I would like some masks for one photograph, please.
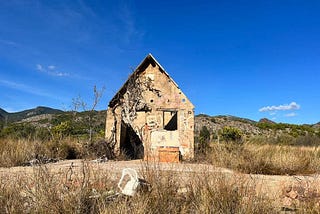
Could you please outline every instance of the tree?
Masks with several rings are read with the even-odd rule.
[[[203,126],[200,131],[199,138],[199,150],[201,153],[205,153],[209,148],[210,138],[210,133],[206,126]]]
[[[88,128],[89,140],[90,144],[92,142],[94,127],[93,119],[96,107],[97,107],[98,103],[99,103],[105,89],[104,85],[100,90],[94,85],[93,90],[93,100],[92,104],[88,109],[88,104],[79,96],[76,98],[72,99],[72,101],[74,116],[76,115],[79,110],[80,109],[81,109],[88,112],[87,119],[86,117]]]
[[[63,138],[71,135],[72,127],[71,123],[69,122],[71,121],[64,121],[57,125],[52,128],[52,130],[55,135],[56,136],[60,139],[62,139]]]

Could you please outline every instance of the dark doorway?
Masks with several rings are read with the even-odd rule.
[[[141,140],[137,134],[132,127],[126,124],[122,121],[121,126],[120,144],[120,148],[121,152],[125,155],[127,159],[142,159],[144,156],[144,148],[143,144]]]

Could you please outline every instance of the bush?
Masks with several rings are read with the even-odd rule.
[[[36,128],[33,126],[29,124],[21,123],[14,123],[5,127],[1,130],[0,137],[3,137],[17,139],[29,139],[33,137],[35,132],[36,132]]]
[[[60,144],[58,148],[58,157],[61,159],[78,159],[83,157],[82,145],[71,140],[63,140]]]
[[[210,148],[210,133],[206,126],[203,126],[200,131],[199,137],[198,140],[197,138],[198,142],[196,153],[199,155],[204,154],[208,152],[209,152]]]
[[[115,157],[114,151],[112,147],[104,140],[99,140],[88,144],[86,147],[86,149],[88,153],[89,157],[99,158],[104,157],[108,158],[109,159],[114,159]]]
[[[242,133],[239,129],[232,127],[227,126],[223,128],[220,134],[222,139],[223,140],[228,143],[230,142],[234,143],[238,143],[239,144],[243,143],[242,138]]]

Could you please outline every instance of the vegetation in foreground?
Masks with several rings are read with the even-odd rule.
[[[89,165],[84,162],[82,173],[70,175],[73,171],[55,173],[42,164],[49,159],[54,160],[83,158],[88,159],[98,158],[104,155],[112,156],[108,146],[105,141],[99,141],[103,135],[103,122],[99,121],[104,115],[93,115],[93,111],[80,113],[70,112],[50,119],[51,126],[34,125],[26,123],[13,123],[2,128],[0,136],[0,167],[8,167],[24,165],[34,158],[39,161],[32,174],[8,176],[2,177],[0,183],[0,213],[130,213],[256,213],[279,213],[279,207],[275,206],[269,199],[255,193],[254,188],[255,184],[241,181],[231,182],[230,178],[220,175],[196,175],[187,181],[183,188],[177,180],[178,175],[157,170],[150,170],[146,165],[140,173],[152,186],[152,191],[141,193],[134,198],[118,197],[110,201],[105,198],[117,190],[114,180],[108,174],[97,171],[93,172]],[[203,126],[196,138],[196,164],[205,162],[216,166],[229,168],[240,172],[254,174],[287,175],[301,175],[319,173],[320,169],[319,131],[315,131],[308,126],[288,126],[284,124],[278,125],[266,125],[259,128],[271,130],[274,136],[255,136],[248,138],[248,134],[235,127],[225,126],[214,133]],[[312,196],[307,200],[303,201],[296,206],[298,213],[320,213],[319,206],[319,192],[311,192]],[[47,119],[43,119],[43,124],[47,123]],[[87,119],[92,122],[86,124]]]
[[[260,145],[248,144],[240,146],[221,144],[215,144],[209,149],[212,151],[205,155],[205,159],[210,163],[216,166],[228,168],[244,173],[253,174],[278,175],[306,175],[318,173],[320,172],[320,150],[317,146],[312,148],[308,147],[278,146],[280,145]]]
[[[200,132],[198,141],[196,145],[196,162],[205,162],[220,167],[229,168],[244,173],[255,174],[278,175],[302,175],[318,173],[320,172],[320,148],[317,146],[320,141],[317,137],[305,136],[301,136],[298,138],[289,138],[286,136],[276,137],[271,139],[260,137],[256,137],[249,140],[244,139],[243,135],[239,129],[232,127],[224,127],[219,134],[219,140],[213,140],[208,129],[204,126]],[[296,141],[302,142],[300,144],[292,144]],[[298,146],[306,144],[310,146]],[[309,143],[314,141],[314,144]]]
[[[278,213],[283,209],[279,198],[276,202],[256,191],[257,187],[255,181],[240,176],[232,177],[221,174],[211,174],[205,171],[196,175],[189,174],[188,179],[181,180],[181,173],[177,174],[171,171],[162,171],[158,166],[142,165],[139,174],[152,186],[147,190],[138,192],[133,198],[123,195],[113,196],[118,190],[116,183],[119,178],[114,178],[113,174],[87,162],[83,162],[81,168],[73,169],[71,165],[69,170],[58,172],[47,166],[38,166],[33,168],[33,172],[28,174],[14,173],[3,175],[0,182],[0,213],[222,213]],[[310,182],[308,186],[316,189],[310,197],[300,201],[291,208],[298,213],[320,213],[319,200],[319,188]]]
[[[150,191],[142,192],[131,198],[123,196],[112,198],[108,197],[117,191],[116,186],[108,173],[97,170],[93,174],[92,169],[87,163],[83,163],[82,173],[78,174],[70,172],[57,174],[51,172],[47,167],[35,167],[33,174],[26,176],[16,176],[5,181],[1,178],[0,189],[0,212],[3,213],[274,213],[275,211],[270,201],[260,196],[256,196],[253,190],[246,187],[244,182],[230,183],[224,176],[196,176],[185,183],[185,187],[181,189],[181,184],[173,173],[167,173],[158,169],[152,170],[146,166],[140,174],[143,174],[145,179],[148,180],[152,187]]]
[[[118,191],[115,179],[109,172],[92,168],[89,163],[83,162],[82,169],[76,172],[71,168],[65,172],[55,172],[45,165],[34,166],[32,174],[3,174],[0,183],[0,213],[278,213],[282,207],[269,198],[256,192],[255,182],[242,179],[219,174],[212,174],[204,172],[192,176],[182,183],[178,174],[151,168],[147,165],[142,166],[140,173],[152,186],[150,191],[142,192],[132,198],[123,196],[109,197]],[[226,127],[220,134],[221,138],[219,142],[212,142],[206,131],[202,131],[196,150],[196,163],[206,162],[216,166],[230,168],[244,173],[261,174],[293,175],[319,173],[320,159],[320,150],[316,147],[307,147],[265,143],[245,142],[240,131],[231,127]],[[69,137],[62,137],[58,134],[58,138],[46,140],[0,138],[0,161],[1,167],[7,167],[23,165],[30,159],[43,157],[55,159],[94,158],[99,157],[107,151],[103,143],[83,142],[78,139]],[[307,184],[313,188],[308,197],[304,196],[292,208],[298,213],[320,213],[319,202],[319,187]]]

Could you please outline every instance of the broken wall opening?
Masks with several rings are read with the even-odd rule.
[[[177,111],[163,111],[163,125],[164,129],[169,131],[173,131],[177,130],[178,126],[178,122]]]
[[[140,138],[134,130],[131,125],[125,124],[122,120],[121,124],[120,143],[120,151],[129,159],[140,159],[144,157],[144,147],[142,142]]]

